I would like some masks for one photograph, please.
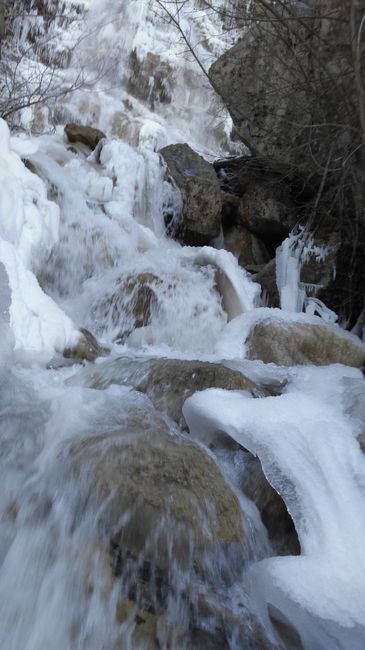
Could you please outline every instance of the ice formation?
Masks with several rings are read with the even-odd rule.
[[[356,430],[353,421],[346,412],[345,382],[349,379],[362,383],[360,371],[333,366],[326,368],[305,368],[294,372],[284,395],[256,400],[244,393],[230,392],[214,389],[196,394],[185,403],[184,415],[192,432],[208,443],[216,431],[223,431],[259,457],[269,481],[284,498],[295,523],[301,546],[301,557],[267,559],[252,568],[255,586],[265,593],[268,603],[281,610],[300,632],[306,648],[330,648],[334,637],[338,647],[362,648],[364,638],[365,566],[365,521],[363,507],[365,476],[365,459],[354,436]]]
[[[0,119],[0,175],[2,188],[0,199],[0,261],[4,267],[11,292],[11,299],[9,307],[9,323],[15,337],[15,348],[31,352],[52,355],[55,350],[60,351],[77,338],[72,322],[40,287],[35,275],[49,255],[57,241],[59,221],[59,211],[57,205],[47,200],[46,187],[39,178],[25,167],[18,155],[11,150],[9,129],[4,121]]]

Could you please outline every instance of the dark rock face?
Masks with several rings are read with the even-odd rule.
[[[97,129],[87,126],[83,126],[78,124],[70,123],[65,126],[65,133],[70,143],[75,143],[79,142],[84,144],[94,150],[102,139],[106,138],[106,135],[101,131]]]
[[[258,269],[253,277],[254,281],[259,283],[261,285],[263,292],[263,296],[265,299],[265,304],[270,307],[276,308],[280,307],[280,298],[276,280],[276,260],[272,259],[264,266]]]
[[[318,324],[306,322],[287,322],[281,319],[265,318],[254,325],[247,339],[249,358],[284,366],[313,364],[318,365],[325,365],[337,363],[361,368],[365,363],[365,345],[353,336],[343,331],[338,327],[330,327],[326,325],[318,318]]]
[[[209,74],[215,88],[222,98],[229,111],[242,139],[254,154],[266,155],[290,162],[299,143],[296,123],[308,120],[307,105],[300,82],[295,76],[295,69],[283,65],[283,61],[287,62],[290,51],[284,39],[278,38],[275,29],[269,24],[265,30],[265,43],[263,47],[262,29],[253,25],[241,40],[214,63],[210,69]],[[291,93],[286,92],[288,87],[292,89]]]
[[[182,211],[181,220],[173,235],[187,245],[209,245],[218,235],[220,230],[222,206],[222,200],[219,182],[215,173],[213,166],[196,153],[186,144],[177,144],[162,148],[160,152],[167,165],[168,172],[179,189],[182,197]]]

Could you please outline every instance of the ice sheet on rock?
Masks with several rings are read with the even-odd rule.
[[[62,351],[65,346],[77,338],[72,322],[52,300],[41,290],[34,273],[38,271],[44,261],[49,255],[58,238],[59,214],[58,207],[47,199],[46,189],[41,179],[27,169],[17,154],[11,150],[10,133],[5,122],[0,119],[0,176],[1,184],[0,207],[0,261],[3,266],[3,273],[8,277],[4,281],[11,290],[11,300],[8,309],[9,323],[14,335],[17,349],[53,356],[55,350]]]
[[[340,366],[331,366],[324,368],[298,368],[284,395],[254,400],[244,393],[213,390],[195,394],[184,405],[183,413],[191,431],[207,440],[216,431],[224,431],[259,457],[269,481],[283,497],[294,520],[303,553],[299,558],[274,558],[264,561],[253,568],[256,583],[271,604],[283,612],[299,630],[307,648],[361,648],[365,632],[365,514],[363,506],[365,494],[365,459],[353,434],[356,423],[346,411],[344,400],[344,385],[349,379],[363,381],[360,371]],[[336,645],[330,646],[334,637]]]

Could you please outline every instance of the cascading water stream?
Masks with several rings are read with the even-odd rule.
[[[142,66],[165,27],[139,2],[126,3],[114,24],[105,18],[110,2],[90,3],[90,21],[98,31],[100,51],[124,33],[118,52],[121,60],[117,88],[108,91],[105,77],[97,88],[93,101],[82,92],[71,99],[67,108],[74,115],[98,115],[98,123],[110,136],[95,154],[67,144],[62,135],[10,138],[6,125],[0,121],[0,175],[7,187],[0,198],[0,471],[3,483],[0,498],[0,648],[11,650],[158,650],[359,649],[364,646],[365,558],[365,523],[362,508],[365,480],[365,462],[356,439],[364,430],[364,387],[361,371],[343,366],[288,368],[246,360],[245,339],[253,326],[272,311],[260,308],[260,289],[231,254],[221,249],[184,247],[165,236],[164,214],[179,216],[181,195],[167,180],[165,167],[154,149],[187,133],[187,140],[210,151],[228,146],[225,126],[208,135],[201,113],[194,124],[181,108],[200,83],[193,76],[190,61],[182,64],[175,49],[169,56],[160,41],[155,54],[172,72],[172,103],[150,104],[154,88],[145,100],[128,94],[129,55],[135,50]],[[253,457],[248,451],[260,458],[266,478],[282,496],[295,524],[301,548],[300,557],[289,556],[268,534],[256,507],[243,491]],[[60,355],[76,341],[80,327],[90,329],[108,350],[108,355],[83,368]],[[195,29],[206,37],[213,52],[225,47],[215,34],[215,15],[206,22],[198,13]],[[286,248],[281,251],[281,287],[289,300],[298,288],[288,278]],[[118,132],[120,93],[131,101],[130,122]],[[282,311],[280,321],[298,323],[298,314]],[[223,387],[206,391],[205,374],[216,372],[211,385]],[[184,85],[175,84],[183,68]],[[305,315],[304,324],[315,322]]]

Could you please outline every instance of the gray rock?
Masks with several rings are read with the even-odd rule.
[[[213,86],[221,96],[230,113],[241,138],[254,154],[267,155],[286,161],[291,161],[300,141],[298,134],[298,123],[308,123],[308,103],[296,67],[290,65],[293,54],[285,39],[278,37],[275,26],[265,23],[265,42],[263,42],[261,23],[252,26],[242,39],[215,62],[209,71]],[[300,61],[305,66],[306,60]]]
[[[162,148],[160,152],[166,163],[169,173],[180,190],[182,199],[182,211],[181,220],[173,234],[184,243],[190,245],[206,245],[211,243],[219,234],[221,222],[222,200],[219,182],[213,166],[196,153],[186,144],[177,144]]]
[[[313,365],[325,365],[338,363],[361,368],[365,363],[365,345],[357,338],[337,326],[327,326],[318,319],[318,323],[302,321],[298,318],[298,322],[289,322],[273,317],[264,318],[255,324],[249,334],[247,341],[249,358],[284,366],[315,364]]]
[[[84,126],[79,124],[74,123],[70,123],[65,126],[64,130],[69,142],[74,143],[79,142],[84,144],[94,150],[102,139],[106,138],[106,135],[101,131],[92,127],[88,126]]]

